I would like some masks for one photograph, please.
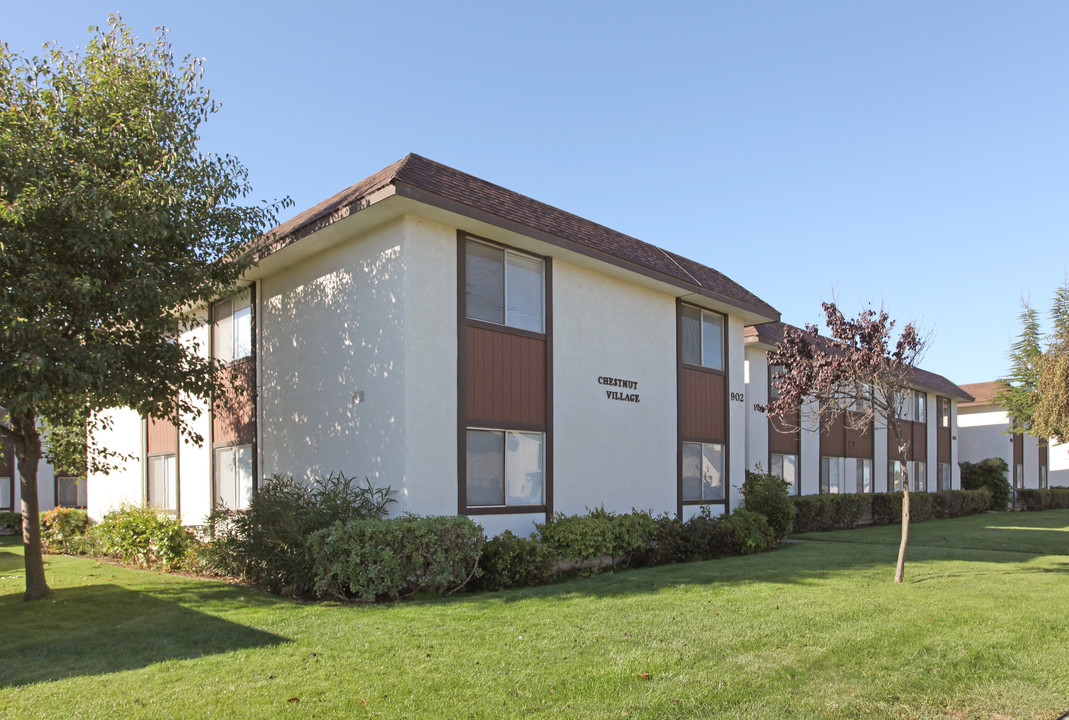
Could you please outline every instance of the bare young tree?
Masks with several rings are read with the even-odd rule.
[[[908,444],[903,432],[903,413],[913,396],[912,385],[916,364],[928,343],[913,324],[907,324],[895,338],[893,334],[895,323],[884,310],[863,309],[855,319],[847,319],[834,303],[822,303],[830,337],[821,337],[815,325],[808,325],[804,331],[786,326],[783,339],[768,359],[776,369],[771,380],[777,395],[769,404],[757,407],[779,423],[815,427],[842,419],[850,430],[864,432],[875,425],[885,427],[894,436],[903,470],[902,533],[894,582],[903,580],[905,552],[908,541],[910,513],[909,478],[906,461]]]

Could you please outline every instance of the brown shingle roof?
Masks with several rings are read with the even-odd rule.
[[[973,395],[968,391],[969,385],[958,386],[943,376],[918,368],[914,368],[913,380],[918,388],[932,391],[944,395],[956,398],[964,402],[973,401]],[[780,322],[771,322],[746,327],[744,333],[747,340],[773,346],[782,341],[787,327],[792,327],[797,330],[804,331],[803,329]],[[821,340],[831,343],[831,340],[823,336],[817,336]]]
[[[973,397],[976,404],[985,404],[993,402],[1001,387],[999,382],[996,381],[992,382],[987,382],[966,384],[959,386]]]
[[[623,265],[637,266],[662,280],[691,291],[765,316],[779,318],[777,310],[718,271],[640,240],[415,154],[410,155],[283,223],[272,231],[277,238],[260,256],[265,257],[367,206],[370,195],[388,185],[394,185],[398,192],[425,201],[440,198],[453,207],[489,215],[538,233],[590,252],[593,256]]]

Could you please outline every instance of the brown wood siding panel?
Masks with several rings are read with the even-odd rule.
[[[149,418],[147,433],[147,450],[148,454],[161,453],[172,453],[176,451],[176,427],[172,421],[153,418]]]
[[[725,376],[718,374],[686,368],[682,371],[683,381],[683,412],[682,435],[686,438],[714,442],[726,442]]]
[[[1015,465],[1022,464],[1023,462],[1023,435],[1017,434],[1012,435],[1013,451],[1013,460]]]
[[[951,435],[950,428],[939,427],[937,430],[937,462],[944,463],[951,463],[951,458],[950,446],[951,444]]]
[[[467,350],[467,396],[466,400],[468,424],[486,423],[493,425],[546,425],[546,345],[545,340],[469,326],[465,330]]]
[[[1040,467],[1046,467],[1048,464],[1048,448],[1046,444],[1040,444],[1038,448],[1038,463]]]
[[[214,445],[233,444],[251,444],[255,437],[255,416],[253,392],[255,388],[255,364],[251,360],[234,365],[228,369],[236,372],[236,376],[232,377],[225,370],[221,384],[223,389],[221,404],[217,405],[213,414],[212,441]]]
[[[927,461],[927,423],[913,422],[913,433],[911,446],[913,455],[911,459],[919,461]]]
[[[5,438],[0,438],[0,477],[14,477],[15,463],[13,442]]]
[[[770,453],[779,454],[791,454],[796,455],[800,453],[800,430],[791,431],[784,428],[785,423],[787,427],[798,428],[800,417],[796,412],[784,422],[774,418],[769,418],[769,445]]]
[[[829,420],[822,421],[820,443],[822,456],[845,457],[846,444],[845,421],[841,415]]]
[[[906,444],[906,461],[913,459],[913,421],[899,421],[903,438]],[[886,433],[887,437],[887,442],[888,460],[893,461],[900,459],[897,440],[893,431],[889,427]]]
[[[874,458],[874,433],[871,421],[867,427],[862,430],[856,430],[844,425],[845,443],[845,457],[854,458]]]

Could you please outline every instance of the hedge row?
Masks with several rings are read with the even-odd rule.
[[[1069,508],[1069,487],[1053,487],[1048,489],[1017,489],[1017,500],[1024,511],[1038,511],[1052,509],[1062,509]]]
[[[902,492],[864,494],[826,494],[802,496],[792,498],[797,510],[794,520],[794,532],[817,532],[853,528],[869,516],[874,525],[887,525],[901,522]],[[957,517],[984,512],[991,508],[991,494],[988,490],[948,490],[932,493],[910,492],[910,515],[913,522]]]

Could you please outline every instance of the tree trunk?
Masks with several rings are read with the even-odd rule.
[[[910,515],[909,476],[907,461],[905,459],[905,446],[901,441],[899,432],[900,448],[900,460],[902,464],[903,478],[903,494],[901,518],[901,537],[898,557],[894,579],[895,584],[903,582],[905,555],[909,535]]]
[[[12,430],[15,436],[15,451],[20,477],[24,557],[25,563],[26,587],[23,599],[27,601],[40,599],[49,595],[51,591],[46,581],[44,570],[40,525],[37,475],[41,452],[41,438],[32,415],[11,413]]]

